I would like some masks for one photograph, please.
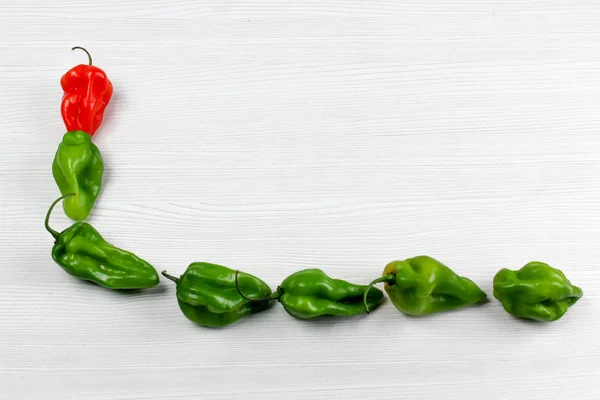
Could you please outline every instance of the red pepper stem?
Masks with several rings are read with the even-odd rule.
[[[168,274],[166,270],[164,270],[160,273],[164,276],[177,284],[180,280],[180,278],[178,278],[169,274]]]
[[[56,239],[58,239],[60,235],[60,233],[53,229],[49,226],[49,220],[54,207],[62,200],[68,197],[75,195],[75,193],[69,193],[60,197],[53,202],[47,212],[45,220],[45,226],[48,232]]]
[[[274,300],[278,300],[281,295],[281,291],[280,288],[279,288],[269,296],[261,298],[251,298],[244,295],[241,291],[239,286],[239,282],[238,278],[239,274],[239,270],[236,270],[235,277],[235,281],[236,289],[241,297],[246,300],[254,302],[258,302]]]
[[[72,51],[78,49],[82,50],[87,54],[90,67],[92,64],[92,58],[90,54],[85,48],[77,46],[76,46],[72,48]]]
[[[394,273],[390,273],[374,280],[370,283],[364,293],[363,302],[365,310],[367,314],[370,313],[368,306],[367,300],[368,294],[371,289],[375,284],[383,282],[391,283],[395,282],[396,278],[396,276]]]

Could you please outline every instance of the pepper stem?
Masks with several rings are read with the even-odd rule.
[[[367,301],[368,294],[372,287],[376,284],[382,282],[394,282],[396,278],[396,276],[394,273],[390,273],[374,280],[370,283],[365,291],[363,299],[363,302],[366,313],[369,314],[370,312]]]
[[[68,197],[75,195],[75,193],[69,193],[60,197],[53,202],[47,212],[45,220],[45,226],[47,230],[54,238],[54,239],[58,239],[60,235],[60,233],[56,231],[49,226],[49,220],[54,207],[62,200]]]
[[[177,284],[179,282],[180,278],[178,278],[169,274],[168,274],[166,270],[164,270],[160,273],[164,276]]]
[[[266,297],[260,298],[250,298],[244,295],[241,291],[239,285],[239,280],[238,278],[239,274],[239,270],[236,270],[235,277],[235,281],[236,289],[239,295],[244,299],[250,301],[257,302],[273,300],[278,300],[281,295],[281,288],[278,287],[277,290],[270,295]]]
[[[92,58],[90,54],[85,48],[77,46],[76,46],[72,48],[72,51],[78,49],[82,50],[87,54],[90,67],[92,64]]]

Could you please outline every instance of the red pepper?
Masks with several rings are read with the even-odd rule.
[[[87,50],[81,47],[73,47],[72,50],[79,49],[85,51],[88,56],[89,61],[89,65],[81,64],[74,67],[64,74],[61,79],[61,86],[64,92],[61,107],[61,113],[68,132],[71,131],[82,130],[93,136],[102,121],[105,109],[111,98],[113,91],[113,87],[105,72],[101,69],[92,65],[92,60],[91,56]]]

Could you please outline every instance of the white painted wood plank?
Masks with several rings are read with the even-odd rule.
[[[0,3],[0,266],[0,398],[12,399],[288,399],[363,398],[460,399],[599,399],[600,391],[599,293],[600,223],[600,115],[597,108],[600,95],[600,3],[593,1],[371,1],[176,1],[83,2],[50,0]],[[491,296],[493,275],[502,267],[517,268],[536,258],[560,268],[585,291],[584,298],[561,320],[548,325],[514,321],[495,300],[483,306],[425,318],[406,318],[389,303],[367,317],[306,322],[292,319],[279,306],[224,330],[201,329],[184,318],[177,307],[173,285],[164,281],[156,289],[126,295],[79,282],[65,274],[50,258],[51,238],[42,227],[45,211],[58,192],[51,176],[50,163],[64,130],[59,114],[61,74],[86,57],[68,50],[75,45],[86,46],[114,83],[115,95],[95,139],[106,162],[105,186],[90,221],[114,244],[132,250],[158,267],[179,274],[193,261],[217,262],[254,273],[274,287],[298,268],[318,267],[341,279],[365,283],[379,275],[387,261],[425,253],[436,257],[477,282]],[[58,211],[51,221],[59,229],[70,222]]]

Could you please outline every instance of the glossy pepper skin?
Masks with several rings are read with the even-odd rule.
[[[470,279],[459,276],[449,268],[440,262],[428,256],[418,256],[401,261],[393,261],[386,265],[381,278],[376,279],[372,284],[379,282],[385,282],[384,288],[396,308],[403,313],[415,316],[420,316],[438,312],[448,311],[487,301],[487,295]]]
[[[500,300],[505,310],[513,316],[521,318],[547,322],[555,321],[563,317],[567,310],[577,302],[583,295],[582,289],[571,284],[562,271],[554,268],[542,262],[533,261],[516,271],[506,269],[502,269],[495,275],[493,283],[494,291],[494,297]]]
[[[92,59],[90,54],[84,49],[80,47],[74,47],[73,50],[78,49],[85,51],[88,56],[89,61],[88,65],[82,64],[75,66],[63,75],[60,82],[62,88],[64,92],[61,104],[61,113],[66,127],[68,131],[82,130],[93,136],[103,120],[104,112],[113,94],[113,87],[105,72],[101,69],[92,65]]]
[[[76,221],[83,221],[88,217],[101,190],[104,167],[101,155],[97,147],[93,144],[89,135],[82,131],[71,131],[66,133],[58,147],[52,166],[53,177],[62,195],[72,193],[76,194],[65,199],[63,206],[65,214],[70,218]]]
[[[48,211],[45,222],[46,229],[51,233],[55,240],[52,252],[52,259],[69,274],[80,279],[93,282],[101,286],[111,289],[142,289],[154,287],[160,282],[157,272],[152,265],[132,253],[116,247],[104,240],[100,234],[90,225],[85,222],[77,222],[60,233],[49,227],[49,218],[54,207],[60,200],[73,194],[68,194],[59,198],[53,203]]]
[[[184,274],[177,278],[162,271],[163,275],[175,282],[177,286],[176,293],[179,306],[184,315],[193,322],[202,326],[211,327],[223,327],[234,323],[245,317],[269,309],[275,302],[269,297],[272,293],[268,285],[257,277],[243,272],[236,273],[236,271],[224,266],[203,262],[194,262],[189,265]],[[245,299],[240,295],[240,291],[246,295],[258,299],[263,299],[258,301]]]
[[[343,280],[331,278],[319,269],[306,269],[297,272],[286,278],[278,288],[279,296],[279,301],[289,314],[300,319],[311,319],[323,316],[352,316],[365,313],[363,302],[368,285],[358,285]],[[367,301],[370,309],[376,309],[384,300],[383,292],[378,289],[374,288],[368,292]]]

